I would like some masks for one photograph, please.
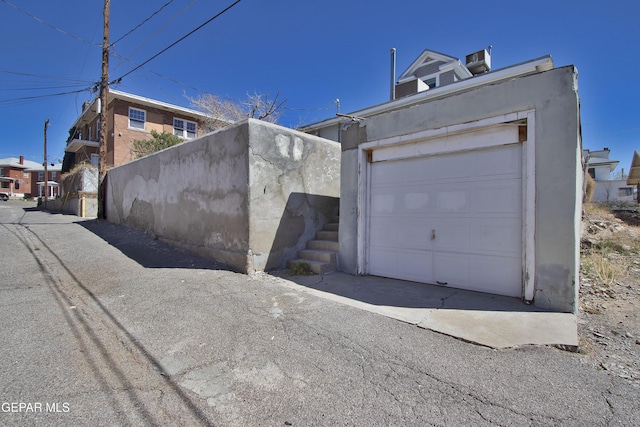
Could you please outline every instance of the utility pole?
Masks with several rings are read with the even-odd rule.
[[[49,119],[46,119],[44,123],[44,164],[43,162],[44,168],[44,206],[45,210],[48,200],[49,187],[48,186],[48,171],[47,148],[47,129],[49,125]]]
[[[100,87],[100,126],[99,149],[99,167],[98,190],[98,219],[106,219],[106,181],[106,168],[107,134],[108,126],[107,122],[108,118],[107,112],[108,108],[108,82],[109,52],[109,36],[110,14],[110,0],[105,0],[103,14],[104,20],[102,54],[102,73]]]

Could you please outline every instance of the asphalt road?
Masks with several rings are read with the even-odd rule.
[[[143,233],[108,223],[43,212],[26,202],[0,203],[0,418],[0,425],[190,425],[244,426],[513,425],[640,425],[640,391],[616,377],[581,363],[578,355],[545,346],[495,351],[285,287],[283,279],[264,274],[252,277],[232,272],[214,263],[173,248]]]

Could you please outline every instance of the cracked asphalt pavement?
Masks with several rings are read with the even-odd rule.
[[[0,249],[3,261],[0,276],[0,385],[0,425],[191,425],[249,426],[504,425],[640,425],[640,391],[619,378],[580,361],[579,355],[547,347],[492,350],[295,290],[284,279],[266,274],[251,276],[234,273],[217,264],[172,247],[135,230],[105,222],[43,212],[28,203],[11,202],[0,204]]]

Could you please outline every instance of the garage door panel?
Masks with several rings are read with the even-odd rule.
[[[506,146],[496,150],[481,150],[476,153],[477,167],[477,177],[497,177],[499,176],[515,178],[520,178],[521,174],[521,164],[522,160],[521,153],[521,145],[515,145]]]
[[[470,251],[476,253],[488,253],[495,255],[520,258],[521,248],[521,236],[519,232],[521,229],[521,219],[485,219],[483,220],[476,220],[472,226],[472,232],[470,236]]]
[[[459,185],[447,185],[444,189],[437,191],[437,212],[442,213],[466,213],[470,212],[470,207],[468,190]]]
[[[514,297],[518,297],[522,295],[522,269],[519,263],[504,257],[498,257],[477,255],[471,258],[471,269],[479,274],[474,274],[473,285],[473,290],[484,292],[493,293]]]
[[[376,248],[391,249],[402,249],[431,250],[432,244],[430,234],[432,229],[431,224],[424,219],[420,218],[406,218],[402,221],[398,221],[394,218],[379,218],[371,222],[370,233],[371,246]]]
[[[370,259],[370,274],[386,277],[392,277],[400,279],[428,283],[432,282],[433,278],[432,272],[430,268],[415,270],[415,265],[432,266],[431,251],[425,251],[389,250],[384,250],[372,248]]]
[[[471,237],[470,226],[468,218],[453,218],[449,219],[441,219],[434,225],[433,232],[435,236],[433,243],[434,250],[454,251],[461,252],[467,252],[471,250]]]
[[[372,181],[382,185],[389,183],[396,183],[401,182],[406,184],[416,181],[432,181],[436,175],[435,159],[431,158],[427,158],[422,160],[418,159],[406,159],[394,161],[388,161],[376,163],[376,167],[372,172]]]
[[[514,144],[473,151],[467,151],[407,159],[375,162],[371,165],[368,255],[367,271],[371,274],[429,283],[446,282],[449,286],[507,295],[520,296],[522,289],[522,144]]]
[[[449,286],[468,288],[471,284],[470,278],[472,265],[469,256],[462,254],[452,254],[435,252],[433,255],[434,267],[434,284],[445,284]]]
[[[483,182],[477,183],[474,187],[474,211],[481,213],[508,213],[519,217],[521,210],[521,192],[522,185],[520,179],[510,179],[505,181],[493,182]]]
[[[519,297],[522,291],[521,282],[521,269],[501,257],[496,257],[479,255],[467,256],[460,254],[435,253],[433,254],[434,268],[434,279],[433,284],[445,285],[450,287]]]
[[[449,180],[460,181],[469,181],[475,174],[475,160],[473,155],[467,152],[459,154],[451,154],[444,156],[434,156],[435,174],[434,178],[436,182],[445,182]]]

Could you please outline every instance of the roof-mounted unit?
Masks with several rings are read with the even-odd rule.
[[[486,48],[477,52],[470,54],[466,56],[466,66],[469,71],[474,75],[481,74],[490,71],[491,67],[491,61],[490,52]]]

